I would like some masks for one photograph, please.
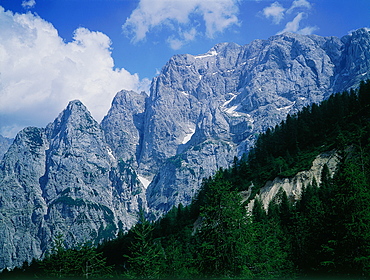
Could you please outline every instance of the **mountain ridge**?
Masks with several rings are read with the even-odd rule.
[[[288,115],[309,104],[322,101],[339,88],[343,90],[356,87],[360,80],[370,78],[370,33],[364,28],[342,38],[298,35],[290,33],[274,36],[266,40],[257,40],[243,46],[232,43],[219,43],[206,53],[196,56],[187,54],[173,56],[152,83],[150,95],[123,90],[117,94],[108,113],[100,124],[94,120],[84,105],[79,100],[71,101],[63,112],[45,128],[26,128],[19,133],[1,162],[0,175],[1,204],[0,216],[5,222],[0,231],[0,248],[0,268],[18,266],[34,257],[41,258],[49,249],[53,239],[59,232],[65,233],[66,244],[70,247],[89,238],[98,242],[115,236],[131,227],[138,219],[137,212],[144,208],[154,220],[178,204],[188,205],[198,190],[203,179],[213,175],[217,169],[231,166],[235,156],[240,156],[254,145],[257,134],[277,124]],[[24,227],[32,228],[25,239],[20,238],[24,232],[18,228],[17,218],[24,221]],[[11,217],[5,214],[16,210],[20,206],[29,210]]]
[[[335,37],[306,36],[289,33],[274,36],[266,40],[256,40],[244,46],[233,44],[223,44],[217,45],[205,54],[199,56],[183,55],[174,56],[162,70],[161,74],[153,80],[151,103],[150,107],[164,115],[177,115],[176,119],[163,117],[148,124],[148,131],[159,129],[164,137],[148,133],[143,140],[145,146],[151,145],[152,151],[143,150],[144,160],[139,163],[139,173],[151,171],[153,163],[159,166],[163,164],[161,149],[166,150],[168,156],[184,159],[189,171],[184,170],[183,165],[180,173],[188,172],[186,176],[182,175],[177,179],[167,175],[168,182],[164,181],[162,174],[169,173],[165,168],[174,169],[169,160],[158,173],[162,180],[154,179],[147,191],[149,207],[164,212],[169,210],[172,205],[163,208],[161,201],[168,197],[158,197],[157,193],[165,193],[167,188],[173,189],[174,194],[188,187],[187,178],[195,178],[194,185],[199,186],[203,178],[212,175],[212,172],[194,172],[194,165],[186,161],[187,155],[195,149],[201,154],[202,149],[214,149],[206,143],[220,142],[230,147],[222,152],[225,161],[217,165],[212,159],[199,155],[198,160],[209,170],[216,170],[220,167],[228,167],[235,156],[240,156],[253,145],[256,133],[262,132],[283,120],[288,113],[293,113],[304,106],[322,101],[339,88],[342,90],[357,86],[359,80],[369,78],[368,63],[370,38],[367,29],[361,29],[340,39]],[[178,143],[187,136],[194,126],[195,130],[185,146]],[[177,197],[176,201],[185,205],[191,202],[186,198]],[[358,42],[365,46],[355,47]],[[147,158],[151,159],[152,163],[147,163]],[[157,203],[153,197],[159,198]]]

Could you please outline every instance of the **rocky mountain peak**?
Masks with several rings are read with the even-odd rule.
[[[1,134],[0,137],[0,162],[7,150],[8,150],[14,139],[9,138],[5,137],[4,138]]]
[[[142,136],[144,121],[144,113],[146,101],[149,98],[145,92],[138,93],[131,91],[122,90],[117,94],[113,100],[112,105],[108,113],[102,121],[102,128],[104,131],[106,140],[113,151],[117,159],[121,159],[124,161],[130,161],[135,166],[137,166],[137,158],[140,152],[139,148],[140,140]]]
[[[266,40],[257,40],[243,46],[232,43],[220,43],[205,53],[198,55],[183,54],[172,57],[152,83],[150,95],[123,90],[117,94],[108,113],[100,124],[96,122],[82,102],[77,100],[71,101],[63,112],[44,129],[28,128],[19,133],[0,165],[0,221],[0,267],[21,265],[23,261],[42,256],[48,249],[50,242],[57,233],[65,233],[67,245],[92,239],[99,241],[116,236],[119,230],[126,230],[136,222],[138,209],[149,209],[155,218],[181,203],[186,206],[200,187],[203,178],[211,176],[219,167],[228,167],[236,156],[240,156],[249,150],[259,133],[273,127],[292,113],[309,104],[322,101],[333,93],[357,86],[360,81],[370,77],[370,34],[364,28],[342,38],[298,35],[290,33],[274,36]]]
[[[99,126],[99,125],[94,119],[91,114],[86,107],[82,102],[78,100],[73,100],[75,101],[70,101],[66,108],[59,115],[52,124],[49,124],[47,128],[48,131],[53,131],[54,133],[58,133],[64,130],[74,130],[79,129],[77,130],[83,131],[95,128]]]
[[[188,194],[199,186],[203,178],[208,176],[219,167],[226,167],[231,163],[234,156],[240,156],[252,146],[256,134],[276,125],[290,113],[295,112],[306,105],[322,101],[333,93],[358,85],[359,81],[370,76],[364,69],[370,69],[368,51],[370,43],[366,29],[355,32],[352,38],[321,37],[314,35],[307,36],[293,33],[286,33],[274,36],[266,40],[256,40],[244,46],[226,43],[218,44],[204,54],[194,56],[190,55],[177,55],[170,59],[159,75],[154,79],[144,126],[144,133],[139,160],[139,170],[154,175],[154,179],[147,189],[147,198],[150,208],[165,211],[180,202],[185,205],[190,202]],[[223,153],[220,158],[218,152]]]
[[[23,262],[42,257],[50,248],[55,235],[62,234],[68,248],[92,240],[96,242],[115,237],[120,230],[127,230],[136,222],[138,209],[146,209],[146,201],[144,189],[132,167],[117,160],[105,140],[103,131],[83,104],[79,101],[72,101],[58,117],[44,129],[30,127],[20,131],[0,165],[0,232],[0,268],[20,266]]]

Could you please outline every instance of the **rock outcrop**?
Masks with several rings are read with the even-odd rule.
[[[150,96],[147,101],[141,151],[138,159],[139,173],[154,179],[147,189],[148,207],[160,214],[167,211],[174,205],[181,203],[185,205],[191,201],[191,194],[195,193],[200,186],[202,178],[210,176],[218,167],[228,167],[235,156],[240,156],[252,146],[257,134],[279,123],[290,113],[294,113],[304,106],[322,101],[333,93],[358,86],[359,81],[370,78],[370,33],[364,28],[342,38],[331,37],[309,36],[287,33],[271,37],[267,40],[257,40],[245,46],[229,43],[218,44],[205,54],[196,56],[190,55],[178,55],[171,58],[162,71],[153,81]]]
[[[295,201],[300,200],[303,188],[307,187],[315,181],[319,186],[321,182],[321,176],[324,165],[327,165],[331,176],[333,176],[338,166],[340,160],[338,154],[334,151],[330,152],[322,153],[315,158],[310,169],[305,171],[298,172],[295,176],[288,178],[283,178],[277,177],[272,181],[268,181],[263,188],[260,189],[259,193],[256,197],[261,201],[264,208],[267,211],[269,203],[273,200],[280,190],[281,189],[285,191],[287,195],[290,200]],[[248,205],[249,211],[252,211],[254,203],[254,198]]]
[[[3,137],[1,134],[0,137],[0,160],[2,159],[4,155],[7,151],[12,143],[14,139],[9,139],[11,138]]]
[[[144,92],[139,94],[132,91],[127,91],[123,90],[117,94],[113,100],[112,105],[108,113],[102,121],[102,128],[104,129],[106,140],[116,157],[121,159],[126,162],[128,161],[137,167],[137,155],[141,152],[139,151],[140,145],[140,140],[142,137],[144,120],[145,102],[148,95]]]
[[[62,234],[67,247],[72,247],[90,240],[97,242],[115,237],[119,231],[128,230],[137,220],[137,213],[141,207],[146,209],[145,190],[132,167],[121,161],[117,161],[104,139],[103,131],[80,101],[72,101],[56,120],[43,129],[29,127],[20,132],[4,157],[0,170],[0,225],[0,263],[2,267],[20,266],[23,262],[42,257],[50,248],[56,235]]]
[[[42,257],[51,245],[53,237],[63,232],[66,245],[70,247],[87,240],[99,241],[116,236],[119,231],[129,229],[137,220],[137,210],[142,209],[150,211],[155,219],[179,203],[187,205],[198,190],[203,179],[210,176],[220,167],[228,167],[235,157],[247,152],[260,132],[279,123],[289,114],[315,102],[320,102],[335,92],[342,91],[358,85],[359,81],[370,78],[370,33],[364,28],[342,38],[298,35],[289,33],[274,36],[266,40],[256,40],[244,46],[231,43],[219,44],[203,55],[177,55],[172,57],[152,83],[150,94],[122,90],[117,94],[106,117],[99,125],[80,101],[72,101],[56,119],[44,129],[31,127],[21,130],[0,163],[0,268],[17,266],[34,258]],[[302,173],[300,179],[269,183],[266,187],[266,199],[260,196],[267,201],[279,186],[299,192],[302,180],[311,180],[310,174]]]

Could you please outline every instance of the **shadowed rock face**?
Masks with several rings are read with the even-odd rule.
[[[105,133],[107,142],[118,159],[119,157],[124,161],[128,161],[136,167],[137,167],[137,156],[139,153],[140,141],[143,131],[145,104],[146,98],[149,96],[144,92],[139,94],[135,92],[122,90],[124,91],[118,92],[113,100],[112,105],[108,113],[104,118],[102,122],[102,127]]]
[[[51,247],[53,238],[59,234],[63,234],[67,246],[71,247],[90,240],[97,242],[115,237],[119,230],[127,230],[137,221],[136,214],[140,207],[146,207],[144,190],[133,169],[129,166],[116,160],[104,139],[103,131],[80,101],[72,101],[56,120],[43,129],[29,127],[21,131],[4,157],[0,171],[0,220],[0,263],[2,268],[22,265],[26,261],[41,257]]]
[[[323,100],[333,93],[358,86],[359,81],[370,77],[370,33],[363,28],[343,38],[330,37],[307,36],[288,33],[272,37],[267,40],[257,40],[245,46],[228,43],[218,44],[206,54],[196,56],[188,55],[177,55],[170,59],[161,72],[153,81],[151,92],[146,108],[141,153],[138,159],[139,173],[154,178],[147,190],[148,207],[160,214],[169,210],[173,205],[190,203],[192,195],[197,191],[203,178],[212,175],[217,168],[229,166],[235,156],[240,156],[252,146],[257,134],[281,122],[289,113],[293,113],[305,106]]]
[[[11,138],[3,137],[1,134],[0,136],[0,160],[2,159],[7,150],[8,150],[14,139],[9,139]]]
[[[0,268],[13,267],[42,256],[50,248],[52,239],[59,233],[63,233],[68,247],[89,240],[99,241],[116,236],[118,231],[130,228],[137,220],[137,212],[140,208],[149,209],[157,217],[180,203],[189,205],[203,178],[212,175],[219,167],[227,167],[232,163],[234,156],[239,156],[252,146],[258,133],[277,124],[289,114],[311,103],[321,101],[333,93],[357,86],[360,80],[370,78],[370,34],[364,28],[342,38],[297,35],[288,33],[263,40],[257,40],[245,46],[229,43],[218,44],[204,55],[179,55],[172,57],[152,83],[150,94],[122,91],[117,94],[106,117],[99,125],[80,101],[72,101],[58,117],[44,129],[30,127],[21,131],[8,150],[0,164]]]

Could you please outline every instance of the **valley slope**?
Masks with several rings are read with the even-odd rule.
[[[137,220],[137,213],[141,208],[152,214],[152,218],[158,217],[180,203],[187,206],[199,188],[203,178],[213,175],[217,168],[230,166],[235,156],[240,156],[252,147],[258,133],[276,125],[289,114],[296,112],[304,106],[324,100],[333,93],[358,86],[360,81],[370,78],[370,33],[364,28],[342,38],[298,35],[289,33],[274,36],[266,40],[256,40],[244,46],[231,43],[218,44],[205,54],[195,56],[187,54],[173,56],[153,80],[149,94],[122,90],[117,94],[108,113],[101,124],[97,123],[80,101],[72,101],[56,119],[45,128],[26,128],[19,133],[0,163],[0,268],[19,266],[25,261],[42,257],[50,247],[55,236],[62,233],[69,247],[90,239],[97,242],[116,236],[120,230],[128,230]]]

